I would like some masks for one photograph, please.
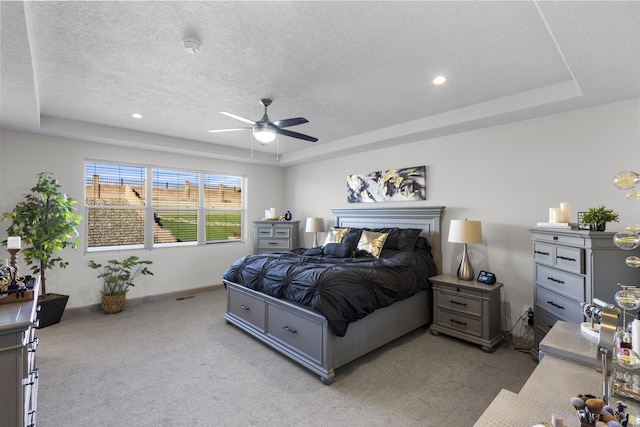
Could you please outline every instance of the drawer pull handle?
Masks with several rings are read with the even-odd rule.
[[[556,256],[556,258],[569,261],[575,262],[578,261],[574,258],[567,257],[563,256],[558,256],[560,255]]]
[[[466,308],[467,304],[466,303],[458,302],[459,301],[450,300],[451,305],[452,304],[456,304],[461,306],[465,306]]]
[[[268,245],[273,246],[277,245],[279,243],[275,242],[268,242]]]
[[[468,325],[467,324],[466,322],[462,322],[452,318],[451,320],[450,318],[450,322],[453,323],[458,324],[464,326]]]
[[[559,309],[563,309],[564,311],[565,307],[564,306],[557,304],[552,301],[547,301],[547,303]]]
[[[565,282],[561,280],[553,278],[554,277],[547,277],[548,280],[561,284],[564,284]]]
[[[558,236],[553,236],[553,240],[556,241],[559,239]]]
[[[290,326],[285,325],[283,328],[284,330],[293,334],[294,334],[298,332],[296,330],[289,327]]]
[[[247,311],[251,310],[250,309],[250,307],[243,304],[241,304],[240,307],[240,309]]]
[[[551,254],[547,252],[542,252],[542,251],[535,250],[534,253],[542,255],[548,256]]]

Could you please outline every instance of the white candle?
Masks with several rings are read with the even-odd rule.
[[[560,207],[562,214],[562,218],[561,222],[569,223],[570,221],[570,203],[566,202],[562,202],[564,203],[560,203]]]
[[[552,223],[556,223],[560,222],[562,214],[560,208],[550,208],[549,211],[549,222]]]
[[[21,249],[21,238],[19,237],[8,237],[7,242],[7,249]]]

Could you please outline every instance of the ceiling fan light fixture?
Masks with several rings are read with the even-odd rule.
[[[256,123],[253,127],[253,134],[255,138],[259,141],[261,145],[267,145],[273,141],[276,137],[276,132],[266,123]]]

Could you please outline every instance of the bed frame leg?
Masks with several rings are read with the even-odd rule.
[[[331,385],[335,380],[335,374],[332,372],[326,376],[322,376],[320,377],[320,381],[325,385]]]

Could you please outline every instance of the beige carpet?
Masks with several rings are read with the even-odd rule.
[[[337,370],[335,384],[324,386],[317,376],[224,321],[225,291],[220,289],[193,294],[193,298],[163,300],[129,305],[124,312],[117,314],[88,313],[65,318],[61,323],[36,331],[40,339],[37,355],[40,377],[37,422],[42,427],[93,426],[453,426],[460,427],[471,426],[503,387],[517,393],[535,367],[529,354],[501,347],[491,354],[484,353],[475,345],[442,335],[435,337],[422,328]]]

